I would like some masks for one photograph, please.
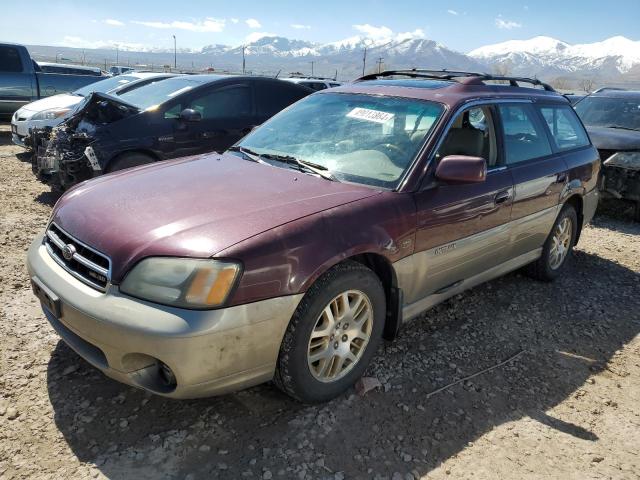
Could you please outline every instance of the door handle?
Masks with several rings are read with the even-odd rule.
[[[501,204],[507,202],[510,198],[511,200],[511,191],[509,190],[499,192],[495,197],[495,201],[494,199],[495,204]]]

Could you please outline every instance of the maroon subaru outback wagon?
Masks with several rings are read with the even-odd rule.
[[[466,73],[413,70],[386,72],[304,98],[259,127],[224,154],[210,154],[139,167],[86,182],[69,191],[56,205],[45,232],[35,239],[27,257],[33,287],[52,326],[75,351],[110,377],[167,397],[186,398],[219,394],[271,380],[287,393],[304,402],[326,401],[347,389],[364,373],[382,338],[393,339],[402,323],[457,293],[523,266],[541,281],[561,276],[582,227],[592,218],[597,202],[598,155],[568,101],[540,81]]]

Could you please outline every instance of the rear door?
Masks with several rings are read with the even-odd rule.
[[[544,243],[556,218],[561,194],[567,182],[567,166],[562,157],[554,151],[549,133],[544,121],[536,107],[529,101],[497,104],[498,117],[500,121],[505,164],[507,170],[511,172],[514,184],[514,194],[511,218],[511,257],[518,257],[540,248]]]
[[[511,216],[513,185],[510,171],[503,166],[496,132],[495,107],[487,103],[467,108],[454,119],[432,162],[431,173],[442,158],[449,155],[483,156],[487,162],[487,177],[485,182],[465,184],[448,184],[433,178],[433,172],[420,192],[415,194],[418,218],[415,249],[416,253],[404,268],[411,270],[413,281],[403,288],[406,303],[410,304],[432,294],[445,293],[506,260],[509,242],[508,225]]]

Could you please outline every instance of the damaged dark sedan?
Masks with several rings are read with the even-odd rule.
[[[603,165],[600,187],[603,195],[633,203],[635,220],[640,221],[640,91],[629,91],[611,88],[603,88],[579,101],[574,107],[585,125],[594,145],[598,149]]]
[[[55,188],[66,189],[80,182],[102,174],[157,161],[208,152],[223,151],[271,116],[312,92],[309,88],[270,78],[209,75],[195,75],[173,78],[137,89],[115,97],[99,93],[90,95],[70,118],[47,134],[44,141],[47,146],[37,155],[34,167],[37,174],[46,174],[46,179]]]

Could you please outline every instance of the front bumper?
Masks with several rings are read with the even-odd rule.
[[[134,299],[119,292],[118,286],[110,285],[105,294],[95,290],[71,276],[50,257],[39,235],[30,247],[28,255],[28,267],[31,278],[59,299],[59,315],[55,314],[43,304],[43,309],[50,323],[67,344],[86,360],[109,376],[121,382],[172,398],[194,398],[221,394],[255,385],[270,380],[273,375],[281,342],[286,328],[303,294],[275,298],[249,304],[215,310],[199,311],[174,308]],[[162,382],[160,362],[168,366],[176,377],[175,386],[169,387]]]

